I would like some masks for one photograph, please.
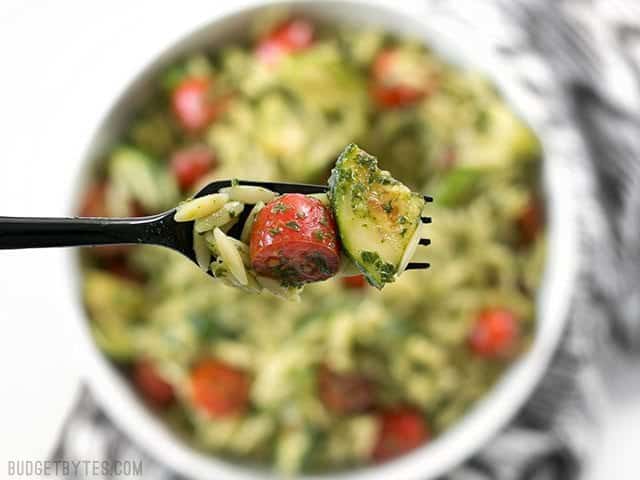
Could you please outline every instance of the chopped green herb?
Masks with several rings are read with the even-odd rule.
[[[396,272],[396,268],[393,264],[383,261],[377,252],[367,251],[361,251],[361,258],[362,262],[370,265],[375,268],[382,282],[386,283],[394,281],[394,276]]]
[[[377,253],[369,251],[363,251],[361,254],[362,261],[368,263],[374,263],[376,259],[379,259],[379,255]]]
[[[300,226],[297,222],[293,221],[290,221],[285,223],[286,227],[287,227],[292,230],[296,231],[300,231]]]
[[[224,266],[220,265],[221,266],[212,267],[212,275],[216,278],[221,278],[225,277],[228,273],[228,271]]]
[[[318,270],[324,274],[331,274],[332,272],[327,263],[326,258],[322,255],[310,255],[309,257],[310,259],[318,269]]]
[[[356,184],[352,186],[352,196],[355,198],[362,199],[367,192],[367,188],[364,185],[360,184]]]
[[[361,150],[359,151],[358,152],[356,162],[364,166],[371,167],[371,166],[375,167],[377,166],[377,162],[376,158]]]
[[[282,229],[279,227],[274,227],[276,228],[271,228],[268,230],[270,234],[274,236],[279,234],[282,233]]]
[[[200,314],[194,314],[189,315],[188,319],[191,326],[198,336],[200,340],[209,341],[216,338],[226,337],[229,338],[237,338],[237,333],[223,324],[220,320],[214,313]]]
[[[322,241],[324,240],[326,235],[324,231],[320,229],[317,229],[312,233],[313,237],[317,240]]]
[[[272,269],[274,278],[279,278],[281,286],[286,287],[298,287],[302,285],[298,278],[299,274],[297,269],[289,265],[285,264],[282,264]]]
[[[479,133],[485,133],[488,131],[490,120],[487,110],[479,110],[477,114],[475,121],[475,126]]]
[[[287,211],[289,207],[280,202],[277,202],[272,208],[272,212],[275,213],[283,213]]]

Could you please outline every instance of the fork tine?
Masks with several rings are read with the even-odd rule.
[[[430,267],[430,263],[426,262],[412,262],[407,265],[406,270],[412,270],[427,269]]]
[[[328,186],[324,185],[301,184],[297,183],[279,182],[248,181],[244,180],[239,182],[240,185],[255,186],[263,187],[276,192],[280,194],[293,193],[309,194],[326,193],[328,190]]]
[[[237,185],[253,186],[262,187],[273,191],[279,194],[294,193],[310,194],[325,193],[328,191],[328,186],[324,185],[299,184],[295,183],[279,182],[272,182],[249,180],[239,180]],[[218,192],[222,188],[232,186],[232,180],[218,180],[210,183],[202,188],[194,197],[199,197],[204,195]]]

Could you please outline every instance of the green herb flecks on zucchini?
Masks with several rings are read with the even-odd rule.
[[[331,205],[335,216],[344,251],[365,276],[370,284],[380,289],[387,283],[393,282],[400,269],[405,252],[414,248],[417,241],[416,231],[420,224],[420,216],[424,206],[424,197],[411,191],[387,172],[379,169],[377,159],[355,145],[350,143],[338,158],[329,180]]]

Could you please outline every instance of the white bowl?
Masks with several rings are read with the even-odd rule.
[[[330,475],[334,479],[352,480],[429,479],[444,473],[475,453],[517,413],[542,377],[558,344],[564,327],[577,269],[577,212],[572,200],[572,178],[557,157],[561,157],[554,141],[548,141],[538,128],[544,121],[540,106],[516,80],[513,70],[495,57],[486,42],[468,29],[462,32],[453,28],[453,23],[436,21],[423,10],[420,2],[395,2],[351,0],[284,2],[309,17],[328,21],[380,26],[389,31],[422,39],[445,58],[464,67],[483,71],[493,80],[507,100],[540,136],[545,153],[543,174],[549,220],[547,264],[537,303],[537,320],[535,336],[530,350],[509,369],[491,391],[452,428],[427,445],[388,463]],[[78,306],[76,322],[87,380],[96,398],[114,421],[150,454],[186,476],[222,480],[258,479],[275,478],[273,473],[227,462],[223,459],[196,451],[179,439],[139,401],[127,382],[98,349],[91,336],[86,316],[75,294],[73,300]],[[207,7],[207,24],[175,42],[171,48],[157,53],[153,62],[143,70],[119,98],[96,132],[86,155],[87,165],[110,147],[121,132],[133,106],[144,99],[145,88],[162,68],[181,56],[202,46],[221,44],[243,36],[249,19],[271,2],[245,1],[242,7],[226,5],[222,16],[218,4]],[[74,260],[74,273],[79,290],[81,280]],[[305,478],[329,478],[320,476],[306,476]]]

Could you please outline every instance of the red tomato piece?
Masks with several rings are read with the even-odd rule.
[[[317,380],[319,395],[322,402],[327,409],[338,414],[350,414],[364,411],[373,406],[374,400],[374,386],[372,382],[362,375],[355,373],[336,373],[324,365],[319,368],[317,376]]]
[[[191,374],[191,385],[194,404],[212,417],[218,418],[241,414],[248,408],[249,399],[250,381],[247,373],[237,368],[215,359],[205,359],[196,365]]]
[[[153,406],[159,408],[166,408],[174,401],[175,397],[173,387],[159,374],[154,366],[150,361],[141,359],[134,364],[132,375],[133,381],[137,388],[141,393],[145,400]]]
[[[131,211],[130,215],[133,217],[140,217],[145,216],[149,214],[139,202],[135,201],[134,201],[131,207]]]
[[[372,454],[373,458],[376,462],[382,462],[406,453],[416,448],[429,440],[431,433],[421,413],[412,408],[406,407],[402,407],[384,412],[380,416],[380,427],[377,440]]]
[[[418,59],[408,58],[396,49],[387,49],[378,54],[373,64],[371,94],[379,106],[383,108],[399,108],[412,105],[424,97],[431,88],[431,79],[428,71],[415,63]]]
[[[543,212],[540,203],[534,199],[531,199],[520,214],[517,220],[517,224],[521,239],[523,244],[531,244],[542,230],[544,225]]]
[[[106,202],[107,186],[105,182],[99,182],[90,186],[85,194],[80,210],[79,215],[82,217],[110,217],[107,207]],[[129,207],[130,213],[133,216],[143,216],[147,214],[138,202],[132,201]]]
[[[103,181],[90,186],[84,196],[80,211],[80,217],[107,217],[108,215],[106,204],[106,185]]]
[[[214,82],[209,78],[203,77],[190,77],[183,80],[174,91],[172,97],[172,107],[173,111],[183,128],[189,131],[196,132],[204,128],[214,121],[224,107],[224,102],[220,103],[220,99],[214,100],[211,95],[211,90]]]
[[[250,243],[250,255],[253,267],[258,274],[277,279],[287,285],[297,285],[327,279],[338,272],[340,258],[340,249],[335,222],[331,212],[320,200],[301,194],[286,194],[269,202],[257,215],[252,229]]]
[[[476,320],[473,329],[469,338],[469,346],[474,353],[482,357],[489,358],[503,358],[512,355],[516,349],[520,335],[518,323],[516,316],[509,310],[502,308],[492,308],[481,311]]]
[[[379,106],[387,108],[404,107],[415,103],[423,97],[424,93],[411,87],[404,86],[400,85],[392,87],[387,87],[379,85],[374,85],[372,89],[372,95]]]
[[[262,41],[256,48],[255,53],[261,63],[268,65],[272,65],[282,58],[287,54],[279,43],[270,41]]]
[[[313,41],[314,31],[313,25],[309,22],[301,19],[293,19],[283,23],[258,43],[256,50],[256,54],[263,63],[271,65],[275,63],[288,54],[297,52],[305,49],[310,46]]]
[[[107,209],[106,200],[106,193],[107,187],[105,182],[99,182],[90,186],[84,196],[79,213],[80,217],[110,217],[109,213]],[[130,250],[130,246],[124,245],[107,245],[93,248],[91,251],[98,257],[109,260],[120,256],[126,253]]]
[[[197,145],[184,148],[174,153],[170,163],[171,169],[180,186],[183,190],[187,190],[194,186],[200,179],[215,167],[216,163],[216,159],[211,149],[203,145]]]
[[[127,262],[125,256],[119,256],[108,261],[105,267],[108,272],[121,278],[138,284],[144,283],[146,279],[145,275],[139,271],[132,269]]]
[[[352,276],[345,277],[341,279],[343,286],[349,289],[355,289],[353,290],[361,289],[367,286],[367,281],[363,275],[354,275]]]

